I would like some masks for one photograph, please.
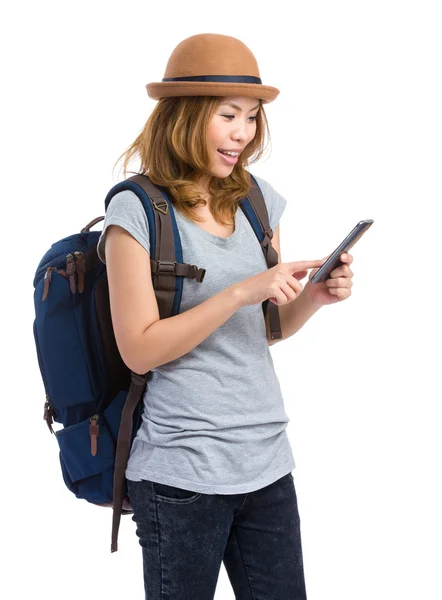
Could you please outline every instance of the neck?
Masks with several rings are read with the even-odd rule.
[[[202,174],[199,179],[197,179],[195,183],[203,194],[203,195],[208,196],[209,194],[209,186],[211,178],[210,176],[206,174]]]

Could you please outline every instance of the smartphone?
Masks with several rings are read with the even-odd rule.
[[[370,227],[374,221],[370,219],[360,221],[334,251],[325,262],[313,276],[310,281],[312,283],[316,283],[321,282],[327,279],[332,271],[342,263],[340,259],[341,254],[349,251],[360,238]]]

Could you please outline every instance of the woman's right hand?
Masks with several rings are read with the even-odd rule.
[[[319,268],[323,263],[325,259],[289,262],[285,263],[279,263],[273,267],[233,285],[236,291],[241,306],[252,305],[261,303],[268,299],[278,305],[288,304],[297,298],[302,291],[303,287],[300,281],[308,274],[308,269]]]

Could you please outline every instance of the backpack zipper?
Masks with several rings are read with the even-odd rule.
[[[69,279],[71,293],[76,294],[76,285],[75,276],[77,273],[78,281],[78,289],[79,293],[84,293],[84,275],[86,271],[86,267],[83,252],[77,251],[73,253],[69,253],[66,257],[66,270],[51,266],[46,269],[44,279],[44,289],[42,299],[44,302],[48,294],[53,272],[56,271],[57,273],[65,278]]]
[[[99,415],[97,414],[90,418],[89,433],[91,440],[91,453],[94,457],[97,453],[97,440],[99,436],[99,424],[98,426]]]
[[[74,253],[71,253],[66,256],[66,271],[68,275],[70,284],[71,291],[75,296],[77,289],[76,284],[76,280],[75,276],[77,273],[78,286],[78,290],[81,295],[84,290],[84,275],[86,268],[83,252],[79,251],[75,251]]]
[[[58,269],[54,266],[51,266],[46,269],[44,277],[44,287],[42,299],[42,302],[45,301],[49,291],[49,287],[51,282],[52,277],[52,273],[55,271],[60,275],[66,278],[68,277],[66,273],[67,272],[62,269]]]

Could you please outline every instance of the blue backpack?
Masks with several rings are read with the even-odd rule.
[[[34,280],[35,319],[33,329],[38,361],[46,396],[43,417],[58,443],[62,475],[67,488],[78,497],[96,505],[111,507],[113,511],[111,552],[116,551],[121,514],[132,514],[125,475],[131,445],[141,423],[144,393],[152,372],[137,374],[125,365],[118,350],[112,326],[106,266],[99,258],[96,249],[101,232],[89,230],[105,217],[97,217],[80,231],[54,243],[38,264]],[[137,174],[115,185],[105,197],[105,212],[114,194],[129,189],[138,196],[146,212],[150,237],[152,279],[161,319],[179,314],[184,276],[203,283],[205,269],[183,263],[182,247],[172,204],[164,188],[154,186],[146,175]],[[274,232],[270,229],[265,201],[254,177],[248,196],[239,203],[261,245],[269,268],[277,265],[278,257],[270,242]],[[278,306],[266,300],[263,304],[264,317],[268,309],[272,339],[281,339]],[[53,422],[64,425],[54,432]]]

